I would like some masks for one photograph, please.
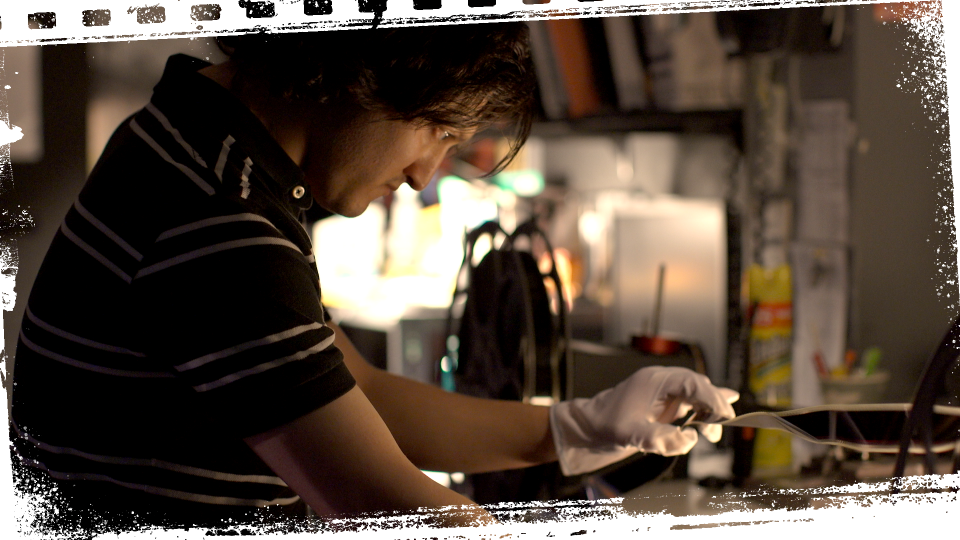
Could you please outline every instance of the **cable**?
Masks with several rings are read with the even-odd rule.
[[[925,457],[925,470],[927,474],[934,474],[935,460],[932,450],[932,429],[933,407],[940,391],[942,390],[946,372],[960,357],[960,318],[958,318],[944,337],[927,366],[919,384],[909,413],[902,430],[899,450],[892,480],[892,493],[896,494],[900,492],[910,447],[915,435],[919,436],[923,442]]]

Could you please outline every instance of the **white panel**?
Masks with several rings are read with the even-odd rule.
[[[631,133],[626,136],[624,145],[632,165],[632,176],[631,185],[646,193],[657,195],[674,193],[681,139],[678,135],[666,133]]]
[[[568,186],[577,191],[589,191],[607,189],[627,189],[632,179],[632,168],[613,137],[599,136],[570,136],[545,140],[544,163],[544,174],[548,179],[559,176],[565,179]],[[623,170],[625,165],[629,171]]]
[[[616,343],[627,343],[632,335],[643,333],[643,323],[652,324],[659,264],[664,263],[666,268],[660,327],[662,331],[679,334],[683,340],[698,342],[702,347],[708,364],[708,373],[715,381],[722,378],[725,359],[726,311],[726,254],[725,211],[722,201],[704,200],[655,199],[625,203],[616,210],[614,218],[614,263],[612,271],[616,295],[607,340]]]

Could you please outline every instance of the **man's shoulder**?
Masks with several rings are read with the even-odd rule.
[[[155,107],[149,106],[126,119],[114,133],[94,168],[80,195],[81,202],[130,226],[152,224],[155,235],[190,222],[236,214],[254,214],[276,226],[296,224],[298,219],[284,210],[272,194],[257,182],[256,174],[243,171],[245,164],[234,159],[214,161],[205,158],[172,127],[163,127]],[[232,176],[243,177],[234,182]]]

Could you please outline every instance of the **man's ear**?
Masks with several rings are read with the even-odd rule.
[[[216,38],[216,43],[221,52],[228,56],[232,56],[236,49],[237,44],[241,36],[220,36]]]

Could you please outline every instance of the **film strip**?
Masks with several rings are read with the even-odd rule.
[[[777,7],[798,7],[807,5],[873,3],[869,1],[831,0],[732,0],[728,1],[626,0],[231,0],[227,1],[193,0],[148,0],[141,4],[130,0],[87,0],[79,1],[35,0],[28,2],[6,2],[0,8],[0,46],[4,46],[197,36],[214,34],[262,31],[276,32],[315,29],[366,27],[376,25],[385,27],[413,24],[437,24],[475,20],[541,19],[569,16],[595,16],[654,13],[668,11],[702,11],[722,9],[753,9]]]

